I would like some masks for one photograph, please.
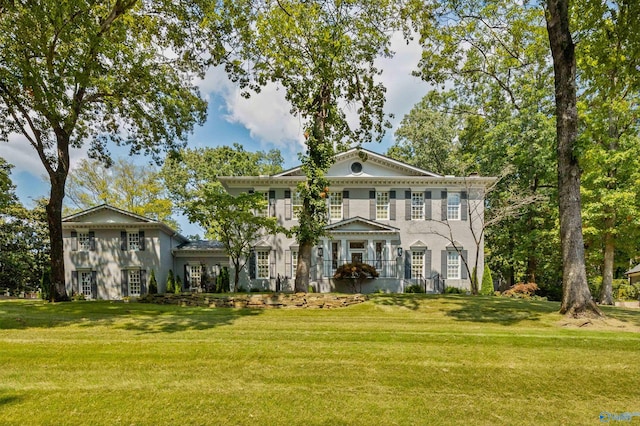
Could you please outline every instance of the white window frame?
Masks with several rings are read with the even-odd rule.
[[[270,250],[257,250],[256,253],[256,279],[270,279]]]
[[[262,209],[258,209],[255,213],[256,216],[263,217],[268,217],[269,215],[269,195],[268,191],[264,191],[266,192],[261,192],[266,203],[266,207]]]
[[[342,192],[331,192],[329,196],[329,216],[331,220],[342,220],[343,216],[343,196]]]
[[[447,220],[461,220],[461,194],[458,192],[448,192],[447,195]]]
[[[425,252],[420,250],[411,251],[411,278],[424,278],[424,264]]]
[[[139,251],[140,249],[140,235],[137,231],[135,232],[127,232],[127,246],[129,251]]]
[[[89,233],[87,232],[78,232],[77,235],[78,250],[83,251],[89,251],[90,249],[90,242]]]
[[[128,284],[129,296],[137,297],[141,295],[142,286],[141,277],[141,269],[129,269],[127,273],[128,273]]]
[[[447,253],[447,279],[461,279],[461,261],[460,254],[456,251],[449,250]]]
[[[202,282],[202,264],[188,264],[189,269],[189,273],[190,287],[195,288],[200,287]]]
[[[423,192],[412,192],[411,197],[411,220],[424,220],[425,216],[425,201]]]
[[[301,195],[299,191],[293,191],[292,194],[292,209],[294,217],[297,218],[298,216],[298,212],[302,210],[303,208],[303,204]]]
[[[82,270],[78,272],[78,278],[80,285],[80,290],[83,295],[87,298],[91,298],[92,294],[92,271],[88,270]]]
[[[388,191],[376,191],[376,220],[389,220],[390,204],[390,197]]]

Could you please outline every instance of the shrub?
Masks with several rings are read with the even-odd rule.
[[[49,300],[50,298],[51,283],[50,270],[49,268],[45,268],[44,270],[43,268],[40,284],[41,292],[41,296],[43,300]]]
[[[220,293],[229,292],[230,288],[230,281],[229,272],[227,267],[222,267],[220,273],[216,279],[216,287],[215,292]]]
[[[529,299],[533,297],[535,293],[539,289],[536,283],[518,283],[502,293],[503,296],[515,298],[520,298]]]
[[[405,288],[405,293],[425,293],[425,291],[423,287],[421,285],[417,284],[413,284],[406,287]]]
[[[482,281],[481,285],[480,294],[485,295],[494,295],[494,288],[491,271],[488,265],[485,265],[484,272],[482,277]]]
[[[170,269],[168,273],[168,274],[165,293],[175,293],[175,284],[173,271]]]
[[[179,275],[176,276],[174,291],[175,294],[181,294],[182,292],[182,283],[181,279]]]
[[[445,287],[444,293],[447,294],[465,294],[466,292],[466,291],[460,288],[456,287],[448,286],[449,287]]]
[[[346,263],[337,268],[333,278],[337,280],[349,280],[351,286],[354,293],[358,291],[362,292],[362,284],[364,280],[378,277],[379,275],[374,266],[363,263],[356,262],[352,263]]]
[[[158,287],[156,279],[154,270],[152,269],[150,274],[149,285],[149,289],[148,293],[151,294],[157,294],[158,292]]]
[[[73,292],[72,297],[71,299],[74,301],[81,301],[86,300],[86,299],[83,293],[81,293]]]
[[[640,290],[636,284],[631,285],[629,284],[621,284],[614,293],[614,298],[618,300],[638,300],[640,294]]]

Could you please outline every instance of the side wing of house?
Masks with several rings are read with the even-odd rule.
[[[148,292],[150,276],[153,272],[161,292],[163,292],[169,270],[173,268],[172,249],[182,243],[187,242],[185,238],[166,226],[156,221],[105,205],[102,205],[63,219],[64,258],[67,290],[69,294],[81,294],[90,299],[101,299],[110,300],[143,295]]]
[[[403,292],[408,286],[416,285],[429,292],[441,292],[446,285],[470,290],[470,275],[475,267],[481,278],[484,262],[484,190],[495,179],[475,176],[467,177],[445,176],[419,169],[370,151],[353,149],[338,156],[327,174],[331,186],[327,201],[328,221],[327,234],[313,251],[311,277],[317,291],[340,291],[342,284],[331,278],[339,265],[349,262],[367,263],[376,267],[381,276],[364,287],[363,291]],[[290,290],[296,267],[298,249],[296,241],[283,235],[264,236],[256,241],[254,253],[248,263],[245,280],[247,287]],[[303,206],[297,194],[297,185],[305,180],[298,167],[270,177],[226,177],[220,179],[231,194],[247,191],[262,192],[268,200],[268,210],[264,213],[276,217],[283,226],[290,228],[298,224],[297,213]]]

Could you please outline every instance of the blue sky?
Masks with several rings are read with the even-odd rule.
[[[196,128],[188,141],[188,147],[197,147],[229,145],[237,142],[249,151],[280,149],[285,160],[285,169],[297,165],[297,153],[303,150],[302,122],[290,115],[288,103],[284,99],[283,90],[273,85],[267,87],[258,95],[254,95],[249,99],[241,98],[239,89],[227,79],[222,70],[213,68],[198,85],[202,94],[209,103],[207,123],[201,127]],[[407,45],[400,35],[393,39],[392,48],[397,53],[392,59],[381,59],[377,65],[384,71],[380,78],[387,89],[386,112],[394,114],[393,128],[389,130],[381,144],[372,144],[366,148],[383,154],[394,141],[393,134],[403,116],[427,93],[428,85],[410,74],[417,64],[420,56],[420,47],[415,43]],[[33,199],[48,195],[49,186],[44,177],[46,173],[34,149],[21,136],[13,135],[8,143],[0,144],[0,155],[14,166],[11,178],[16,187],[16,192],[23,204],[28,207],[33,207]],[[203,233],[198,227],[190,225],[184,218],[179,218],[183,234]],[[71,152],[71,168],[86,155],[86,148]],[[110,146],[113,157],[128,156],[128,149]],[[135,161],[142,164],[150,160],[142,156],[136,156]],[[347,109],[348,117],[351,112]]]

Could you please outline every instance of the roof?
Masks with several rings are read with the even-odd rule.
[[[190,241],[182,244],[177,247],[178,250],[196,251],[209,250],[223,250],[224,246],[221,242],[213,240],[198,240],[196,241]]]
[[[629,275],[633,274],[640,273],[640,264],[637,265],[625,273],[625,275]]]
[[[397,233],[399,229],[391,226],[357,216],[352,218],[351,218],[327,225],[324,229],[332,233],[382,233],[393,234]]]
[[[135,219],[139,221],[149,223],[158,222],[154,220],[125,210],[123,210],[107,204],[103,204],[96,206],[80,212],[62,218],[62,222],[76,221],[78,218],[89,215],[102,210],[109,210]]]

